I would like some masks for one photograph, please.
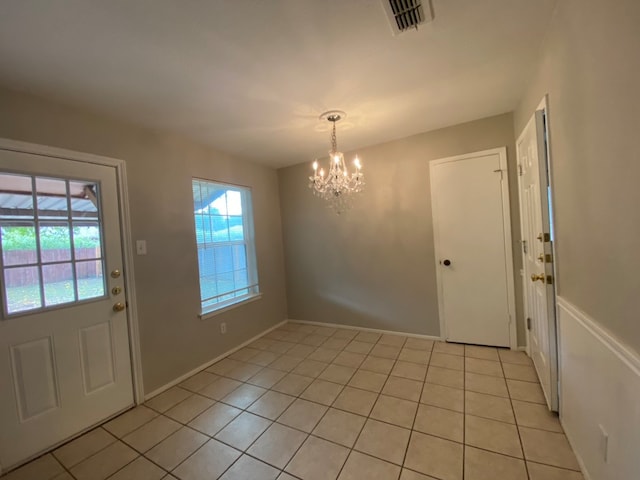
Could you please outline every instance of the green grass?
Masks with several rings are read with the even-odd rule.
[[[8,301],[8,312],[13,313],[20,311],[25,311],[44,306],[40,304],[40,290],[37,284],[16,287],[9,287],[6,292]],[[74,301],[73,281],[63,281],[45,285],[45,292],[46,306],[57,305]],[[104,286],[102,278],[87,278],[78,280],[78,291],[80,300],[98,297],[104,295]]]

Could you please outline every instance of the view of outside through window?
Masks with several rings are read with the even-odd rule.
[[[247,188],[225,185],[207,181],[194,179],[193,183],[194,213],[200,282],[201,304],[203,312],[236,302],[258,292],[257,279],[252,231],[253,227],[250,211],[250,192]]]
[[[0,243],[3,285],[3,300],[5,313],[10,314],[49,307],[104,296],[103,258],[98,200],[98,185],[94,182],[4,173],[0,173],[0,223],[1,239]]]

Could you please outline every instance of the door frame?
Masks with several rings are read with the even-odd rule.
[[[133,243],[131,236],[131,228],[126,169],[125,161],[108,157],[4,138],[0,138],[0,150],[10,151],[31,154],[111,167],[115,169],[117,185],[119,221],[120,225],[124,265],[125,293],[128,305],[126,311],[130,345],[130,356],[132,375],[132,386],[134,402],[137,406],[144,401],[144,394],[141,355],[135,286],[134,280]]]
[[[509,319],[510,345],[510,350],[517,350],[517,323],[515,301],[515,291],[512,238],[510,208],[509,183],[507,156],[507,146],[463,154],[429,161],[430,179],[432,170],[435,166],[445,163],[461,160],[482,157],[495,154],[499,155],[499,164],[503,180],[501,184],[502,210],[504,236],[505,256],[507,283],[507,299]],[[447,337],[447,327],[445,322],[441,270],[439,262],[441,248],[439,240],[438,220],[436,216],[436,209],[432,207],[432,216],[434,235],[435,265],[437,283],[440,336],[444,342]]]
[[[543,111],[545,120],[545,131],[543,132],[546,137],[544,152],[544,160],[548,175],[547,175],[549,191],[547,197],[549,216],[549,228],[554,234],[551,244],[552,258],[552,270],[553,282],[551,286],[553,291],[553,325],[549,333],[549,340],[552,392],[556,394],[550,399],[551,411],[558,411],[560,400],[560,370],[559,366],[560,350],[558,320],[559,316],[558,295],[558,279],[557,234],[555,226],[554,189],[551,147],[551,138],[548,94],[545,94],[520,133],[516,141],[516,155],[518,155],[517,145],[521,140],[529,123],[538,111]],[[527,279],[523,261],[522,273],[523,283],[523,306],[526,319],[527,309],[527,299],[525,283]],[[526,329],[526,354],[531,357],[530,329]],[[521,206],[520,189],[520,177],[518,177],[518,197]],[[519,219],[522,223],[522,214]],[[517,163],[520,164],[520,158]]]

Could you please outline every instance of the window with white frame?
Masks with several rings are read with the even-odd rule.
[[[259,294],[252,211],[251,193],[250,188],[219,183],[201,179],[193,179],[192,184],[194,207],[194,213],[200,284],[201,308],[203,314],[246,300]]]

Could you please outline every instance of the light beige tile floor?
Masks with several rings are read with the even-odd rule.
[[[484,347],[458,345],[401,336],[289,323],[134,409],[14,471],[1,480],[41,479],[46,480],[162,480],[227,480],[238,479],[265,480],[494,480],[583,480],[574,455],[556,416],[548,412],[530,360],[523,353]]]

